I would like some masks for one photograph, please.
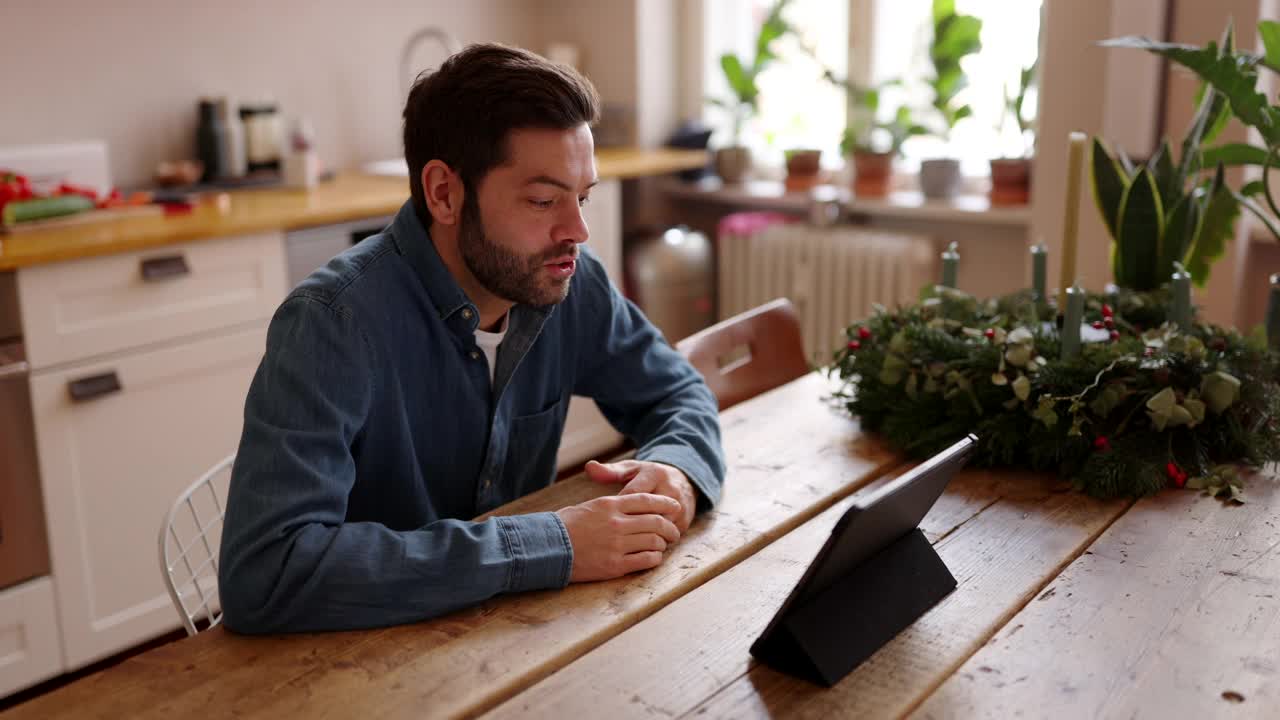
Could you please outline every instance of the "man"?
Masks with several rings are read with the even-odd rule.
[[[220,592],[227,627],[246,634],[360,628],[416,621],[474,604],[499,593],[561,587],[571,582],[607,579],[654,567],[688,527],[697,509],[717,502],[724,473],[716,401],[700,377],[611,284],[597,258],[581,250],[589,235],[580,210],[597,180],[589,126],[598,116],[598,96],[585,78],[527,52],[496,45],[475,45],[457,54],[412,88],[404,113],[404,143],[412,196],[387,229],[334,259],[291,292],[271,322],[265,354],[247,397],[243,435],[233,471],[222,540]],[[594,397],[610,421],[638,445],[637,460],[587,467],[591,479],[621,484],[621,492],[560,510],[474,522],[469,519],[549,484],[571,394]]]

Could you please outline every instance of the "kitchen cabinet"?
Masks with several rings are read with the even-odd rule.
[[[58,582],[58,606],[63,648],[68,667],[79,667],[173,629],[180,622],[162,583],[156,552],[157,534],[166,511],[181,491],[203,472],[234,450],[239,440],[245,394],[262,355],[267,330],[261,323],[230,333],[82,363],[56,371],[32,374],[32,401],[48,525],[53,573]],[[86,378],[116,377],[118,389],[76,400],[69,389]]]
[[[162,518],[173,500],[191,481],[236,448],[242,424],[244,398],[264,348],[267,322],[287,291],[283,233],[260,232],[17,269],[0,287],[0,306],[18,316],[26,350],[27,382],[51,574],[3,591],[0,595],[0,695],[59,671],[76,669],[179,627],[179,620],[161,580],[156,545]],[[5,626],[18,633],[6,643]],[[45,609],[34,615],[33,602]]]
[[[623,279],[622,209],[620,180],[604,178],[592,191],[589,201],[583,211],[590,235],[587,244],[600,259],[613,282],[621,288]],[[579,465],[620,445],[624,438],[608,423],[593,400],[575,395],[571,399],[557,456],[557,468],[562,470]]]
[[[53,581],[46,576],[0,591],[0,697],[45,680],[58,674],[63,668],[56,617]]]

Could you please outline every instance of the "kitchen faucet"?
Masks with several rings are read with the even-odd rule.
[[[411,76],[409,65],[413,51],[425,40],[432,39],[441,45],[450,56],[461,49],[456,39],[444,29],[432,26],[420,29],[407,39],[402,50],[400,64],[400,80],[402,87],[402,97],[407,97],[410,87],[416,75]]]

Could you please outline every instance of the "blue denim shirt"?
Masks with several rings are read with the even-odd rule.
[[[610,283],[598,259],[583,252],[567,298],[555,307],[514,306],[492,384],[486,359],[473,340],[480,314],[451,276],[408,202],[387,229],[341,254],[298,286],[281,304],[270,325],[265,353],[247,396],[243,432],[232,475],[222,538],[219,579],[224,622],[233,631],[252,633],[367,628],[421,620],[476,603],[499,593],[563,587],[570,577],[572,550],[564,524],[552,511],[471,522],[467,520],[550,484],[570,395],[594,397],[609,421],[638,446],[637,457],[681,468],[698,490],[702,507],[717,502],[724,473],[716,400],[699,375]]]

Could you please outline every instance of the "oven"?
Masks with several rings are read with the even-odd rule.
[[[333,257],[371,235],[379,233],[391,223],[393,216],[379,216],[350,222],[311,227],[293,231],[286,234],[286,256],[289,288],[295,287],[312,272],[325,264]]]

